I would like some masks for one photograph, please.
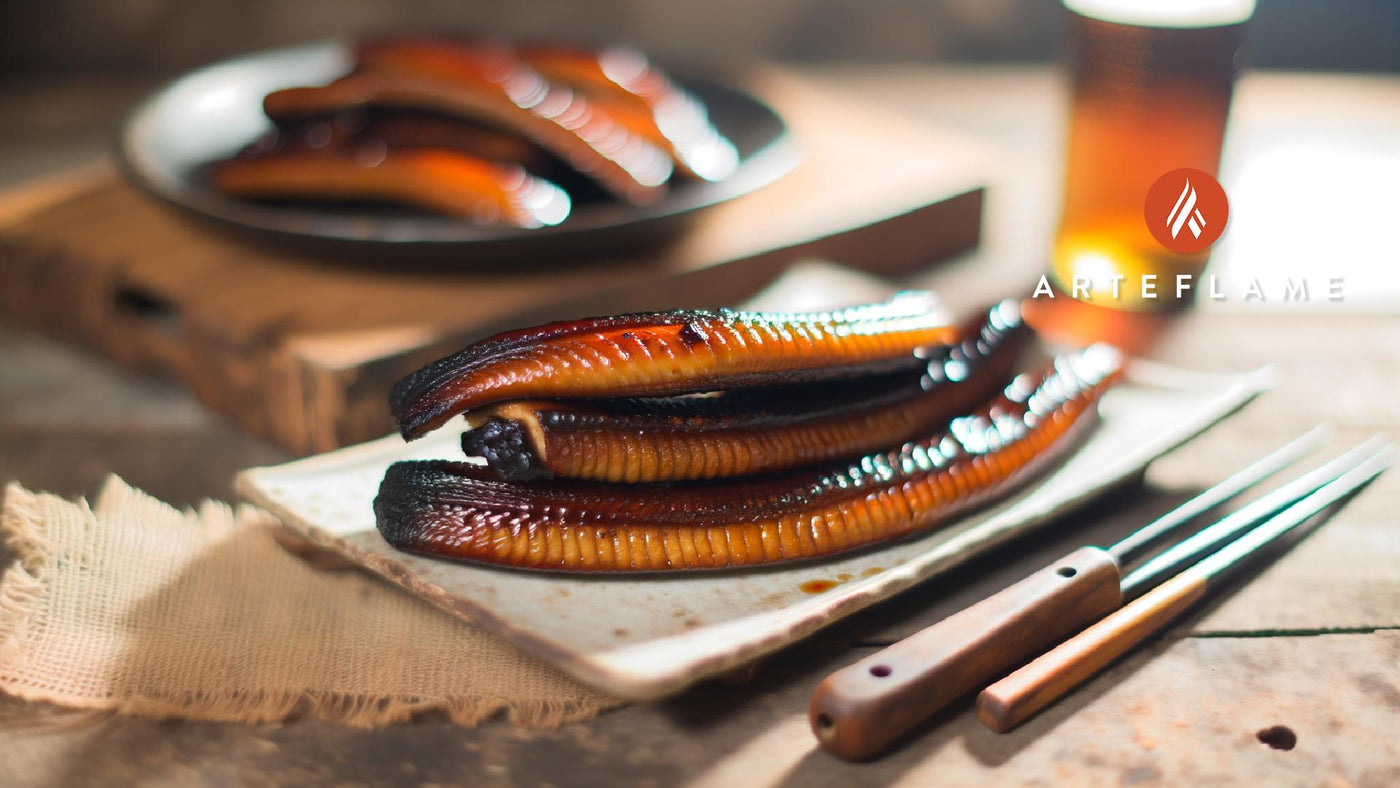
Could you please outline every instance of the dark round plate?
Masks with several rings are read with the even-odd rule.
[[[582,204],[558,226],[530,229],[481,227],[458,219],[357,208],[263,204],[235,199],[215,192],[197,177],[200,167],[231,155],[272,127],[262,111],[262,98],[271,91],[290,86],[326,83],[350,71],[351,50],[342,42],[324,42],[246,55],[202,68],[173,81],[140,103],[124,123],[117,142],[119,162],[127,176],[146,191],[193,214],[267,239],[296,242],[335,252],[399,253],[416,251],[449,252],[462,263],[507,259],[515,262],[592,254],[659,242],[682,228],[702,209],[739,197],[770,183],[789,171],[799,158],[779,115],[750,94],[715,82],[681,79],[677,81],[704,102],[716,127],[736,145],[742,162],[734,175],[719,183],[677,181],[663,201],[643,208],[609,202]]]

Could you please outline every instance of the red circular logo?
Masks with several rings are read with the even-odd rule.
[[[1200,252],[1208,248],[1219,239],[1228,222],[1229,206],[1225,192],[1217,180],[1206,172],[1192,168],[1179,168],[1162,175],[1148,190],[1145,205],[1145,220],[1150,231],[1161,244],[1172,251],[1184,254]]]

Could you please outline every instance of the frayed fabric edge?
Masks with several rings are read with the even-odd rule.
[[[23,657],[23,637],[44,589],[45,536],[35,528],[44,521],[40,511],[47,497],[67,505],[75,504],[91,516],[92,510],[85,498],[70,502],[42,493],[31,492],[15,481],[9,483],[0,502],[0,534],[16,559],[0,574],[0,692],[25,701],[50,703],[65,707],[161,719],[182,718],[251,724],[277,722],[305,714],[333,723],[358,728],[374,728],[407,722],[422,714],[443,713],[452,723],[472,728],[501,714],[513,724],[533,728],[551,728],[595,718],[600,712],[623,705],[623,701],[584,704],[574,701],[520,701],[452,695],[439,697],[403,696],[368,696],[348,693],[286,692],[226,695],[190,694],[177,697],[135,696],[100,698],[73,695],[12,680],[9,672]],[[113,475],[104,485],[100,501],[117,492],[125,496],[138,492]]]
[[[348,727],[369,729],[410,722],[421,715],[442,714],[454,724],[473,728],[498,716],[524,728],[549,729],[594,718],[603,711],[623,705],[621,701],[606,704],[565,701],[512,702],[504,699],[451,696],[427,698],[416,696],[369,696],[341,693],[258,693],[231,695],[192,694],[175,697],[135,696],[116,698],[68,697],[28,685],[4,686],[0,682],[0,691],[23,700],[51,703],[69,708],[114,712],[118,714],[159,719],[189,719],[250,724],[274,723],[305,716]]]
[[[23,642],[42,596],[44,567],[43,535],[35,531],[34,524],[40,522],[40,496],[30,492],[16,482],[6,486],[0,511],[0,536],[16,558],[11,564],[0,569],[0,683],[0,690],[8,691],[6,678],[7,666],[16,665],[24,659]]]

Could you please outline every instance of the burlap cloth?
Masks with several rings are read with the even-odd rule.
[[[433,709],[469,726],[501,712],[523,726],[549,726],[590,717],[619,702],[578,682],[483,631],[441,613],[397,589],[356,570],[325,571],[314,567],[278,544],[274,516],[252,507],[206,502],[196,511],[179,511],[111,477],[91,506],[11,485],[6,489],[0,527],[16,560],[0,580],[0,691],[25,699],[133,714],[251,722],[277,720],[300,712],[352,726],[382,726]]]

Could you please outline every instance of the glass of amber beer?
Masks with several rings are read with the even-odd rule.
[[[1253,13],[1254,0],[1062,0],[1068,10],[1073,51],[1070,68],[1072,98],[1062,215],[1052,254],[1051,273],[1058,290],[1094,305],[1121,310],[1167,310],[1187,304],[1195,287],[1178,296],[1175,284],[1179,274],[1198,275],[1205,266],[1209,250],[1186,254],[1169,251],[1150,231],[1143,211],[1148,190],[1164,173],[1189,167],[1214,176],[1217,172],[1245,23]]]

